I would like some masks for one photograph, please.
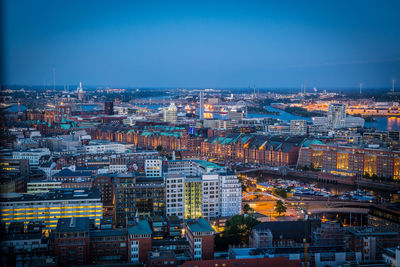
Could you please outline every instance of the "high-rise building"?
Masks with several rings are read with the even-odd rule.
[[[200,104],[199,108],[200,116],[199,116],[201,121],[202,120],[204,119],[204,106],[203,91],[200,91],[200,101],[199,106]]]
[[[135,186],[134,184],[135,192],[135,206],[137,213],[136,215],[143,216],[165,216],[165,203],[166,199],[165,194],[166,191],[165,184],[163,177],[137,177]]]
[[[128,173],[126,174],[120,174],[116,175],[115,180],[115,197],[116,219],[116,224],[120,226],[126,226],[127,220],[133,220],[135,216],[136,211],[135,194],[135,188],[136,178],[133,173]]]
[[[107,101],[106,103],[105,101],[104,108],[104,113],[107,115],[114,115],[114,103],[111,101]]]
[[[163,114],[163,118],[165,122],[176,122],[177,120],[177,108],[174,103],[171,103],[169,107],[165,109]]]
[[[78,89],[77,87],[78,94],[78,98],[81,102],[82,101],[85,99],[85,92],[83,90],[82,86],[82,82],[80,82],[79,85]]]
[[[219,174],[219,199],[220,211],[219,215],[223,217],[229,217],[234,215],[241,214],[241,206],[242,202],[241,189],[241,184],[236,175],[232,172],[223,173]]]
[[[180,219],[183,219],[185,210],[184,206],[185,202],[185,194],[184,190],[185,184],[185,176],[182,174],[165,174],[166,188],[166,216],[176,216]]]
[[[185,181],[185,212],[184,217],[187,218],[197,218],[202,217],[202,182],[200,178],[196,177],[197,178],[186,178]]]
[[[346,111],[346,104],[336,103],[330,103],[328,109],[328,122],[329,126],[335,129],[345,127]]]
[[[219,174],[203,174],[202,177],[202,216],[207,219],[214,218],[218,217],[220,213],[219,212]]]

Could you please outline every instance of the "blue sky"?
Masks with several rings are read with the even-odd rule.
[[[330,88],[358,87],[361,81],[365,87],[390,87],[392,78],[400,83],[400,1],[186,1],[99,1],[3,0],[4,8],[3,55],[4,83],[35,85],[52,83],[52,68],[56,68],[56,81],[57,85],[76,84],[81,80],[84,84],[123,87],[228,87],[246,87],[254,84],[261,88],[299,88],[305,79],[307,87]]]

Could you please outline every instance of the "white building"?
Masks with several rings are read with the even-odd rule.
[[[202,177],[202,214],[205,219],[215,218],[219,216],[219,175],[217,174],[203,174]]]
[[[365,123],[365,121],[364,119],[360,117],[355,117],[349,116],[345,118],[345,127],[348,128],[360,127],[363,128]]]
[[[328,122],[329,126],[335,129],[337,128],[341,128],[345,127],[346,111],[346,104],[336,103],[330,103],[328,107]]]
[[[162,177],[162,160],[160,159],[146,159],[145,162],[145,173],[146,177]]]
[[[228,173],[222,174],[222,172],[219,176],[219,190],[220,216],[225,217],[229,217],[234,215],[241,214],[242,195],[241,192],[241,184],[236,175],[232,173]]]
[[[327,117],[312,117],[312,119],[313,125],[317,126],[318,128],[318,126],[322,126],[326,128],[327,127],[329,122]]]
[[[171,160],[173,161],[168,161],[168,173],[182,173],[187,176],[199,176],[202,174],[218,172],[226,172],[228,168],[221,166],[220,166],[214,163],[202,160]]]
[[[166,186],[166,216],[176,216],[183,220],[184,216],[184,192],[185,176],[181,174],[166,174],[165,178]]]
[[[27,193],[29,194],[46,193],[54,189],[60,189],[62,184],[62,182],[60,181],[38,181],[36,182],[28,182],[27,185]]]
[[[103,154],[107,152],[115,153],[119,154],[127,152],[127,146],[123,144],[117,143],[99,142],[95,142],[91,141],[90,145],[84,146],[84,148],[86,153],[89,154]]]
[[[38,149],[33,149],[26,151],[14,151],[13,154],[13,159],[28,159],[30,165],[39,165],[39,161],[41,157],[46,155],[50,155],[50,150],[47,148],[36,148]]]
[[[171,103],[169,107],[165,109],[164,108],[163,118],[165,122],[176,122],[177,120],[177,108],[174,103]]]
[[[307,133],[307,121],[305,120],[291,120],[290,123],[290,134],[293,135],[306,135]]]
[[[231,216],[241,214],[241,208],[242,199],[241,190],[241,184],[236,175],[228,170],[226,167],[222,167],[214,163],[201,160],[174,160],[168,162],[168,173],[166,177],[173,177],[171,178],[166,178],[166,184],[167,214],[174,215],[178,207],[183,209],[188,208],[184,202],[187,196],[184,189],[183,194],[178,196],[175,191],[171,191],[172,188],[177,188],[179,182],[179,186],[185,188],[185,181],[189,181],[189,177],[195,182],[201,182],[201,192],[196,193],[192,192],[186,192],[191,193],[190,198],[190,203],[196,203],[196,199],[201,200],[201,205],[194,204],[195,209],[201,209],[202,217],[209,219],[223,216]],[[179,217],[184,216],[183,212]],[[192,186],[197,190],[197,186]],[[179,181],[176,177],[180,177]],[[172,181],[167,180],[172,179]]]

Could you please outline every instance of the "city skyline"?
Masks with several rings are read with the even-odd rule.
[[[54,79],[57,86],[77,84],[81,80],[85,85],[102,86],[131,87],[244,88],[255,84],[257,88],[301,88],[305,80],[306,88],[357,88],[361,82],[364,88],[391,88],[392,80],[400,81],[400,22],[396,19],[397,1],[387,1],[380,3],[374,1],[322,3],[311,1],[300,3],[289,1],[282,3],[260,2],[172,2],[115,2],[43,1],[36,2],[24,1],[4,1],[3,12],[3,84],[38,85],[53,85]]]

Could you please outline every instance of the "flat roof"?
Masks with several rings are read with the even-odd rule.
[[[19,193],[4,194],[0,195],[0,202],[35,202],[57,200],[67,200],[88,199],[96,199],[101,200],[101,194],[98,188],[93,188],[90,189],[86,188],[79,189],[77,188],[62,188],[60,189],[54,189],[47,193],[33,194],[17,194]]]
[[[128,231],[130,235],[151,234],[152,234],[152,231],[150,225],[147,220],[141,220],[135,225],[128,227]]]
[[[214,230],[210,225],[207,220],[203,218],[198,218],[200,219],[187,219],[185,220],[185,224],[187,225],[191,232],[214,232]]]

